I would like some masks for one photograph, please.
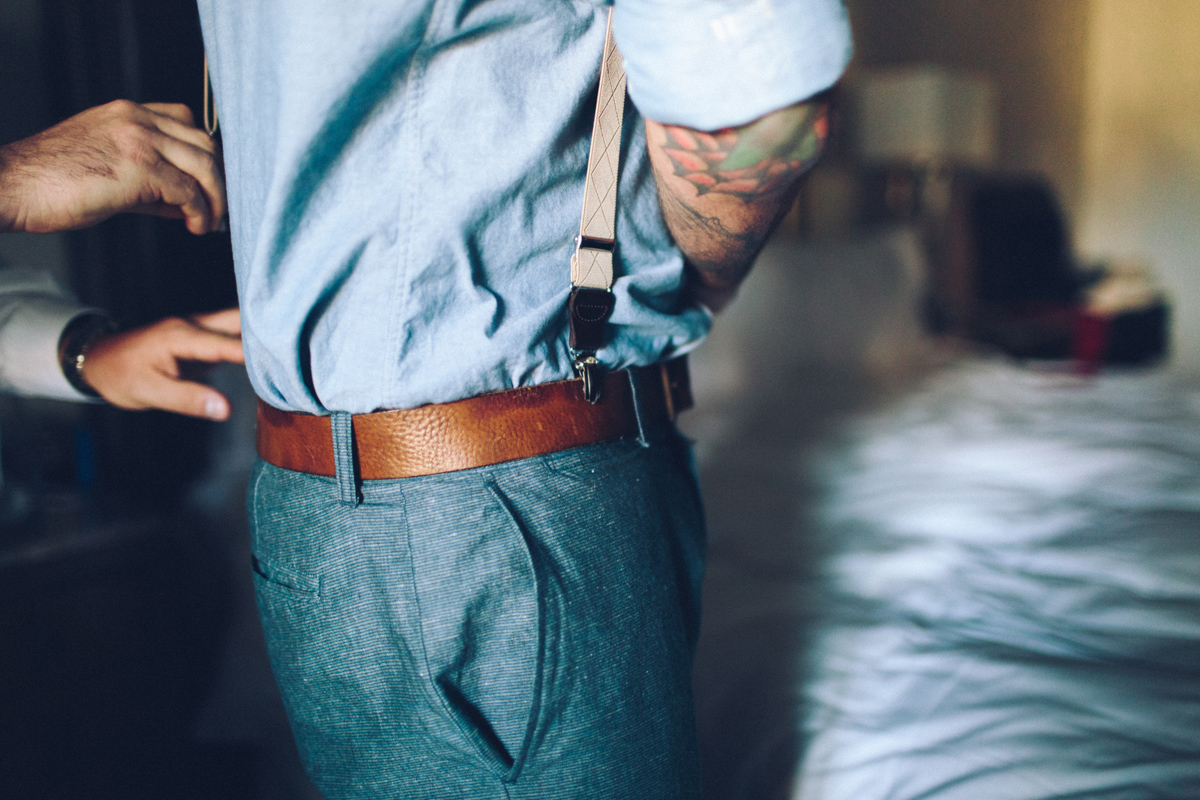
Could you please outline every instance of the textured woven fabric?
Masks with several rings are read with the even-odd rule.
[[[343,503],[337,481],[257,464],[250,495],[256,590],[273,665],[309,775],[329,800],[391,798],[502,798],[648,800],[700,797],[691,683],[703,546],[703,524],[689,449],[672,435],[666,443],[645,447],[634,441],[618,441],[480,469],[403,480],[363,482],[359,505]]]
[[[607,7],[593,2],[383,0],[200,0],[199,9],[220,118],[248,370],[258,395],[279,409],[315,413],[407,408],[572,377],[565,306],[574,241],[579,225]],[[742,123],[830,86],[849,58],[849,30],[840,0],[620,0],[614,9],[614,34],[629,67],[632,104],[626,107],[619,179],[611,334],[596,356],[610,368],[654,363],[688,351],[707,333],[711,320],[700,306],[680,301],[683,260],[663,222],[638,109],[657,121],[711,127]]]

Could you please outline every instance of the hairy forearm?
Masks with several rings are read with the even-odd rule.
[[[19,160],[13,151],[17,145],[0,146],[0,233],[14,232],[21,229],[21,201],[25,190],[22,185]]]
[[[798,189],[799,179],[817,160],[828,134],[828,108],[820,97],[788,107],[740,127],[706,132],[646,120],[647,143],[659,191],[661,208],[669,230],[688,261],[688,289],[694,297],[715,310],[727,303],[744,277],[773,229],[790,207]]]
[[[217,229],[226,209],[219,149],[212,137],[195,127],[190,110],[183,105],[116,101],[82,112],[42,132],[0,148],[0,231],[55,232],[92,225],[119,213],[138,212],[185,219],[189,230],[198,234]]]

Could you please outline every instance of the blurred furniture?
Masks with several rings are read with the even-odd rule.
[[[933,332],[951,334],[989,345],[1017,358],[1072,359],[1084,369],[1095,369],[1101,364],[1146,364],[1166,355],[1170,313],[1162,295],[1114,307],[1110,301],[1093,308],[1088,285],[1112,282],[1113,275],[1104,266],[1083,271],[1076,263],[1064,214],[1049,182],[1040,176],[995,174],[991,169],[996,157],[995,92],[986,80],[942,67],[918,66],[864,74],[855,84],[855,154],[863,168],[863,214],[866,222],[900,222],[917,226],[924,244],[929,275],[926,320]]]
[[[843,433],[816,466],[819,488],[812,509],[821,601],[804,632],[806,674],[798,685],[806,742],[788,795],[795,800],[1038,800],[1046,798],[1192,798],[1200,796],[1200,440],[1200,384],[1164,370],[1109,374],[1086,379],[1027,370],[1005,360],[966,359],[925,382],[912,394],[877,408]]]
[[[936,332],[964,333],[970,324],[966,318],[972,287],[956,256],[949,226],[958,190],[966,180],[991,168],[996,158],[996,101],[994,88],[982,78],[943,67],[927,65],[867,73],[855,85],[855,151],[863,172],[863,218],[867,223],[902,223],[918,226],[926,250],[929,275],[929,321]]]
[[[1091,377],[1026,369],[1007,359],[948,353],[921,333],[919,301],[922,250],[913,231],[892,229],[837,241],[772,243],[692,362],[697,407],[680,420],[695,439],[709,527],[709,556],[695,685],[708,800],[1044,800],[1049,797],[1200,798],[1200,384],[1162,369],[1104,373]]]
[[[1075,360],[1080,368],[1091,370],[1102,364],[1140,365],[1155,362],[1167,354],[1169,311],[1165,298],[1152,284],[1147,268],[1138,273],[1102,264],[1085,269],[1076,262],[1065,217],[1050,182],[1039,176],[974,176],[961,178],[956,184],[953,205],[944,225],[942,260],[933,291],[933,313],[940,327],[1022,359]]]

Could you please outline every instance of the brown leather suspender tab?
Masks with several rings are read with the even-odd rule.
[[[594,354],[602,345],[605,325],[611,314],[615,304],[615,296],[609,291],[585,287],[573,287],[568,300],[568,307],[571,321],[569,346],[574,351]]]

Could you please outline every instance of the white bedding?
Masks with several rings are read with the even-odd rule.
[[[1200,392],[1195,384],[1163,372],[1109,376],[1085,383],[1037,374],[1009,364],[972,361],[944,371],[904,402],[872,414],[815,463],[824,492],[813,509],[823,590],[800,688],[804,740],[792,795],[799,800],[1045,800],[1049,798],[1200,798]]]
[[[709,565],[696,683],[707,800],[1048,800],[1052,798],[1200,798],[1200,383],[1159,372],[1104,376],[1087,383],[1038,374],[1005,362],[970,359],[939,371],[920,385],[896,392],[930,358],[915,315],[920,296],[920,249],[911,233],[894,231],[844,242],[776,244],[764,254],[742,293],[693,360],[698,406],[682,420],[697,440],[710,525]],[[892,385],[891,401],[880,402],[879,385]]]

